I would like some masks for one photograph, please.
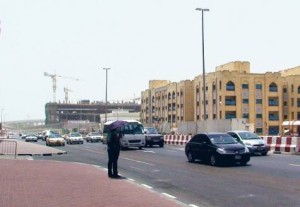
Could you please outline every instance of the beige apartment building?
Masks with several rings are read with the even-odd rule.
[[[179,122],[195,121],[204,121],[204,93],[206,102],[206,120],[213,120],[242,118],[248,121],[244,124],[250,126],[259,134],[277,135],[283,132],[282,122],[287,121],[291,121],[300,120],[300,67],[288,69],[276,72],[258,73],[250,73],[250,63],[245,61],[232,62],[216,67],[215,72],[205,74],[205,94],[203,91],[203,75],[196,76],[192,81],[187,80],[176,83],[162,80],[158,81],[153,80],[149,82],[149,87],[146,91],[142,92],[141,119],[143,123],[148,124],[159,122],[167,122],[171,124],[171,127],[177,127]]]

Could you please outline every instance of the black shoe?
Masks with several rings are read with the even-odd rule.
[[[111,178],[114,176],[112,174],[108,174],[108,177]]]
[[[121,176],[117,174],[118,175],[112,175],[112,178],[121,178]]]

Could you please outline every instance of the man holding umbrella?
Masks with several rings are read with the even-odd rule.
[[[122,177],[118,174],[118,160],[120,152],[121,145],[120,140],[122,137],[121,128],[128,123],[124,121],[116,121],[112,123],[108,126],[108,128],[109,130],[107,142],[108,160],[108,177],[113,178],[118,178]]]

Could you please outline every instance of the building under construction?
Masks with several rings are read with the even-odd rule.
[[[134,102],[107,103],[107,112],[106,110],[106,106],[105,102],[91,102],[88,100],[82,100],[76,104],[70,103],[47,103],[45,106],[45,124],[50,124],[61,123],[69,121],[86,121],[100,123],[100,114],[104,114],[105,112],[110,113],[114,110],[121,109],[127,110],[130,112],[140,112],[142,106],[138,103]]]

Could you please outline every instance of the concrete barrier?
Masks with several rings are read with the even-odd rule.
[[[267,144],[270,148],[270,151],[274,153],[281,153],[296,154],[300,154],[300,137],[289,137],[271,136],[265,136],[261,137]]]
[[[164,140],[165,144],[174,145],[184,145],[191,139],[191,135],[164,135]]]

